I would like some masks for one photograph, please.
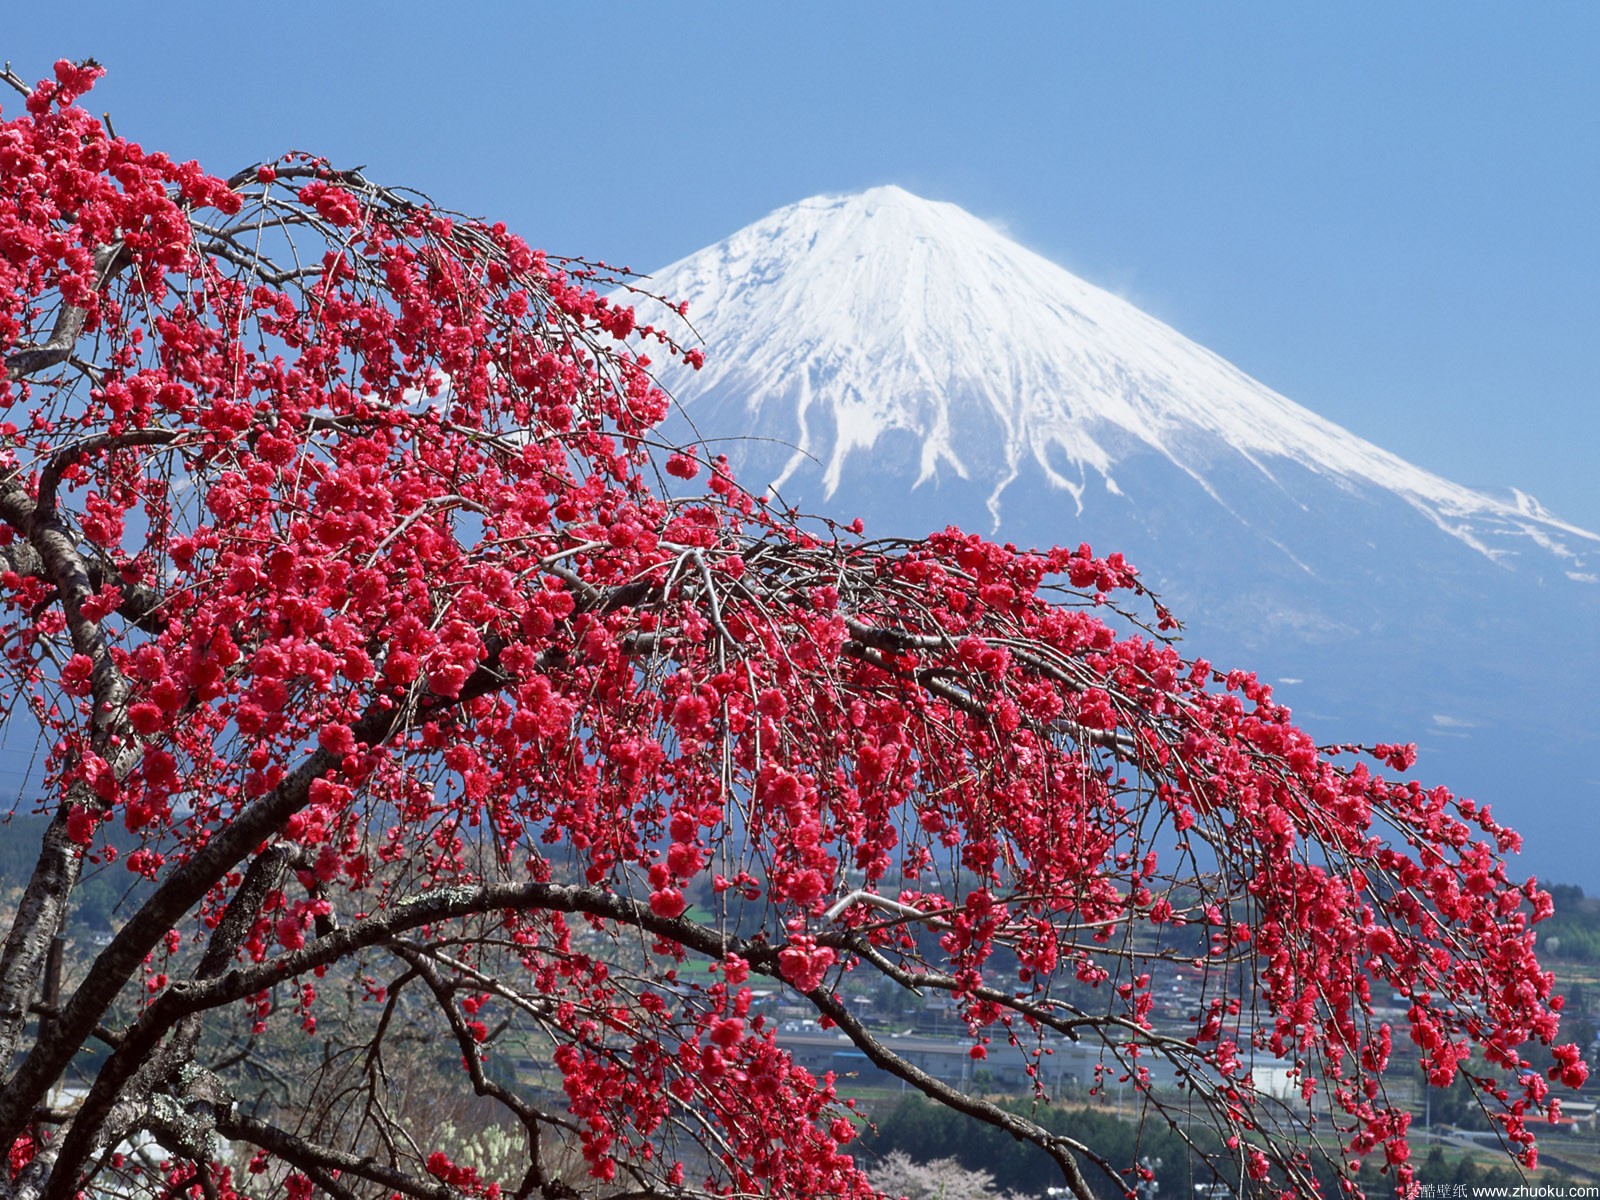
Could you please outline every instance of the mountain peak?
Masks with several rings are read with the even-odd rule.
[[[953,203],[929,199],[915,194],[892,182],[851,193],[821,194],[804,199],[777,211],[782,212],[788,209],[854,210],[868,216],[886,212],[898,211],[932,217],[941,212],[958,213],[970,220],[975,218]]]
[[[783,208],[655,274],[653,288],[687,303],[706,346],[706,366],[696,375],[669,367],[662,377],[703,433],[755,431],[771,442],[742,456],[781,489],[813,476],[830,498],[851,471],[892,452],[915,488],[957,481],[982,490],[990,522],[1001,525],[1008,492],[1023,478],[1039,478],[1081,512],[1092,495],[1124,495],[1123,464],[1156,455],[1227,507],[1212,481],[1218,469],[1252,472],[1271,485],[1287,463],[1344,488],[1376,488],[1398,496],[1442,529],[1493,559],[1535,542],[1580,568],[1578,553],[1600,548],[1600,537],[1560,521],[1534,504],[1502,501],[1428,473],[1295,404],[1131,304],[1025,248],[953,203],[923,199],[893,184],[853,194],[815,196]]]

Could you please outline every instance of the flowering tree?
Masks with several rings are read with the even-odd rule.
[[[848,1150],[858,1125],[831,1076],[795,1064],[755,992],[774,988],[903,1084],[1042,1148],[1081,1197],[1098,1171],[1131,1188],[1137,1171],[913,1063],[863,1011],[861,980],[947,997],[978,1059],[1019,1060],[1043,1092],[1052,1051],[1083,1042],[1146,1106],[1227,1168],[1284,1191],[1312,1191],[1311,1155],[1386,1159],[1405,1183],[1407,1117],[1384,1094],[1392,1031],[1373,1016],[1375,990],[1407,997],[1403,1028],[1437,1086],[1468,1076],[1519,1158],[1534,1163],[1530,1120],[1556,1107],[1526,1047],[1556,1040],[1559,1002],[1532,951],[1545,893],[1509,883],[1501,857],[1517,839],[1470,802],[1379,775],[1362,755],[1404,769],[1407,747],[1317,749],[1255,678],[1183,659],[1162,632],[1172,623],[1118,555],[998,546],[952,529],[909,543],[794,519],[739,489],[722,464],[656,440],[667,406],[640,351],[679,353],[672,339],[591,290],[614,282],[603,267],[553,262],[509,233],[296,155],[221,180],[115,136],[76,104],[99,70],[64,63],[25,95],[25,113],[0,127],[0,591],[5,718],[49,747],[33,808],[49,820],[0,958],[0,1196],[66,1200],[78,1193],[582,1196],[871,1196]],[[111,872],[129,887],[114,935],[55,984],[58,945],[87,874]],[[490,1108],[523,1148],[518,1170],[490,1179],[448,1143],[444,1087]],[[1177,964],[1204,977],[1197,1019],[1175,1034],[1153,1019],[1151,977]],[[1573,1047],[1556,1047],[1549,1077],[1574,1086],[1586,1073]],[[402,1095],[405,1055],[428,1076],[426,1105]],[[1294,1071],[1290,1097],[1254,1085],[1266,1064]]]
[[[1032,1200],[1015,1193],[997,1191],[991,1174],[964,1168],[955,1160],[946,1158],[918,1164],[903,1152],[895,1151],[886,1155],[872,1172],[872,1182],[887,1195],[913,1200]]]

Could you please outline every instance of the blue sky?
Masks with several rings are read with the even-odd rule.
[[[1022,242],[1132,300],[1289,396],[1422,465],[1470,485],[1529,489],[1561,516],[1600,529],[1595,458],[1600,436],[1600,6],[1589,4],[1108,5],[923,3],[918,4],[479,6],[338,3],[25,5],[7,18],[0,54],[34,78],[57,56],[97,56],[112,72],[91,102],[111,110],[118,132],[222,172],[296,146],[424,190],[445,205],[506,220],[537,244],[647,269],[670,262],[799,197],[893,182],[999,222]]]

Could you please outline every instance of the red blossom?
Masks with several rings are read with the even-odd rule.
[[[666,887],[654,891],[650,897],[650,908],[658,916],[669,919],[679,917],[687,909],[687,903],[681,892],[675,888]]]

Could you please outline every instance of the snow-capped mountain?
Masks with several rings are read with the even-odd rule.
[[[828,498],[838,491],[854,456],[867,457],[892,432],[914,439],[916,486],[952,477],[987,485],[986,504],[997,526],[1005,522],[1005,493],[1025,471],[1033,471],[1082,510],[1086,491],[1099,487],[1120,495],[1117,466],[1139,452],[1154,452],[1207,491],[1206,469],[1234,457],[1271,482],[1275,465],[1293,463],[1342,487],[1376,486],[1402,498],[1442,529],[1493,558],[1535,543],[1583,574],[1582,556],[1600,557],[1600,537],[1555,519],[1525,494],[1507,503],[1438,478],[1295,404],[1131,305],[1026,249],[954,204],[924,200],[888,185],[855,195],[816,197],[785,208],[653,276],[653,287],[688,306],[710,353],[699,379],[668,376],[703,424],[707,395],[740,405],[760,434],[789,444],[774,483],[780,488],[815,465]]]
[[[1332,740],[1414,737],[1424,744],[1424,774],[1486,799],[1502,798],[1534,838],[1547,810],[1517,798],[1527,791],[1600,800],[1590,693],[1600,661],[1600,536],[1559,519],[1522,491],[1496,497],[1442,479],[1304,409],[1115,295],[1079,279],[955,206],[884,186],[857,195],[817,197],[789,206],[652,276],[651,290],[686,304],[707,358],[701,372],[668,366],[661,378],[708,449],[729,454],[740,478],[808,511],[865,517],[872,531],[914,534],[952,522],[1018,542],[1124,549],[1188,623],[1191,653],[1261,668],[1316,732]]]

